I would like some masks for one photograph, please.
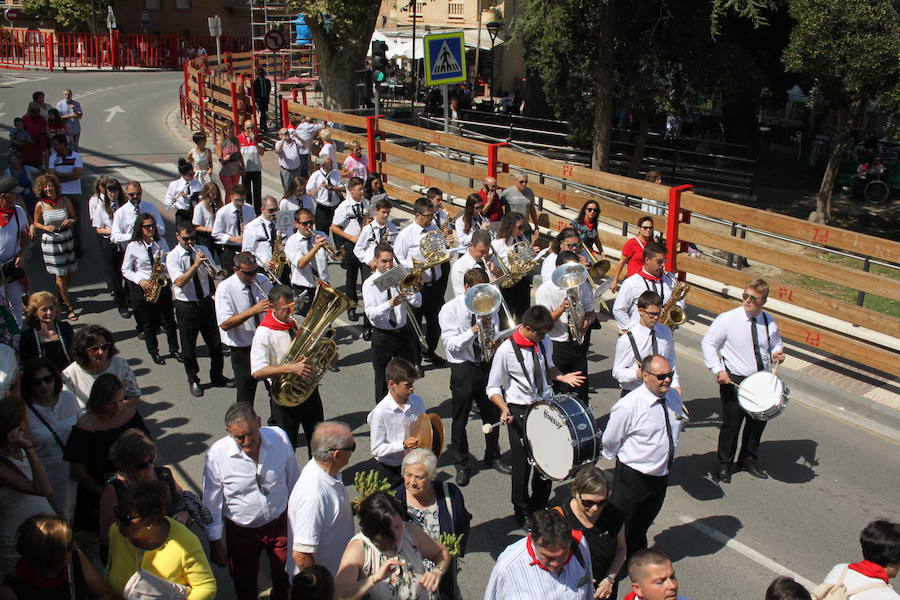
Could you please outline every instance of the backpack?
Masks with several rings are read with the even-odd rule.
[[[866,590],[887,586],[881,581],[861,586],[849,591],[843,581],[849,570],[849,566],[846,566],[837,581],[833,583],[822,583],[813,590],[812,595],[815,600],[848,600],[854,595]]]

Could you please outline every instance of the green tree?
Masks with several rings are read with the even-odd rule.
[[[22,7],[23,12],[34,17],[42,24],[50,25],[55,24],[69,30],[90,29],[93,23],[91,11],[92,3],[88,0],[24,0]],[[107,12],[107,5],[112,4],[115,9],[115,3],[104,0],[96,0],[94,4],[94,15],[99,28],[103,29]]]
[[[897,59],[900,54],[900,22],[897,6],[889,0],[868,0],[864,2],[846,2],[842,0],[790,0],[790,14],[796,21],[783,57],[786,67],[791,71],[809,76],[815,82],[809,96],[814,105],[825,106],[837,113],[840,123],[834,148],[827,164],[817,196],[816,211],[809,216],[811,220],[827,224],[831,217],[831,196],[843,153],[859,118],[868,102],[875,102],[889,114],[896,114],[900,106],[900,64]]]
[[[287,0],[290,8],[304,12],[317,52],[319,63],[319,74],[325,107],[331,109],[354,108],[355,94],[355,71],[364,67],[370,41],[375,28],[380,3],[372,0]]]

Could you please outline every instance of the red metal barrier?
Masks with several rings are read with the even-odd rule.
[[[679,232],[679,226],[680,222],[690,223],[690,211],[683,211],[680,207],[680,199],[683,192],[693,189],[692,185],[686,184],[669,188],[669,200],[667,214],[666,244],[668,253],[667,258],[666,271],[673,272],[677,271],[677,252],[687,252],[687,243],[680,240],[678,236]],[[678,278],[683,281],[685,277],[684,272],[678,272]]]
[[[17,69],[34,68],[52,68],[52,55],[48,58],[47,46],[49,34],[42,32],[22,29],[0,28],[0,67]]]

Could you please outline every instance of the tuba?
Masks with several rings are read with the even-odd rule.
[[[465,295],[464,302],[467,310],[476,316],[479,327],[478,336],[479,342],[482,348],[483,361],[490,361],[494,352],[494,339],[497,333],[494,329],[492,315],[500,309],[502,302],[502,295],[497,287],[489,283],[481,283],[470,288]]]
[[[515,243],[509,249],[507,254],[505,263],[497,256],[499,264],[506,273],[496,281],[502,288],[508,288],[515,285],[536,267],[548,250],[547,248],[538,253],[535,252],[528,242],[521,241]]]
[[[305,319],[298,325],[299,330],[281,364],[285,365],[306,359],[313,368],[313,374],[308,378],[302,379],[293,374],[280,375],[273,381],[271,394],[274,401],[281,406],[292,407],[304,403],[316,388],[337,355],[337,347],[333,339],[335,331],[330,325],[343,312],[357,305],[352,300],[321,280],[317,280],[318,287]]]
[[[584,319],[584,312],[580,290],[580,286],[590,275],[588,269],[579,263],[567,263],[559,266],[553,271],[551,278],[554,285],[566,291],[568,306],[566,310],[568,329],[573,340],[580,345],[584,340],[584,333],[580,328],[580,324]]]
[[[687,295],[690,290],[690,285],[682,281],[675,281],[670,298],[666,301],[661,309],[661,314],[659,318],[659,322],[671,328],[677,327],[686,321],[686,316],[685,312],[677,303],[683,300]]]
[[[156,303],[159,299],[162,289],[169,284],[163,271],[162,258],[162,252],[160,248],[153,258],[149,280],[150,286],[149,290],[144,291],[144,300],[149,303]]]

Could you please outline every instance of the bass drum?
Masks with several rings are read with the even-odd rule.
[[[525,419],[525,434],[531,463],[546,477],[553,480],[564,480],[572,476],[577,468],[582,465],[595,463],[600,456],[602,431],[598,430],[590,408],[585,406],[576,397],[568,395],[557,395],[531,405]]]
[[[754,420],[767,421],[780,415],[787,407],[790,391],[777,376],[770,372],[760,371],[745,378],[738,387],[738,403]]]

